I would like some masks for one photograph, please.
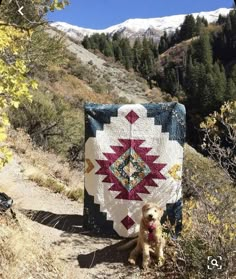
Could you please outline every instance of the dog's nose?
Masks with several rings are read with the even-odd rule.
[[[151,218],[154,216],[151,214],[148,215],[150,219]]]

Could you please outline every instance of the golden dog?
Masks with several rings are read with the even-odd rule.
[[[142,212],[142,217],[140,225],[140,229],[138,237],[136,246],[131,252],[128,260],[130,264],[134,265],[139,254],[143,254],[143,259],[142,266],[145,270],[148,266],[150,261],[150,252],[154,252],[157,258],[158,264],[160,266],[162,266],[164,262],[164,256],[163,251],[165,244],[165,240],[162,235],[162,228],[160,222],[160,220],[163,214],[163,210],[156,205],[151,203],[143,205]]]

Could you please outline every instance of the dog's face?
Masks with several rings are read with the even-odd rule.
[[[154,222],[161,219],[161,218],[163,214],[163,210],[155,204],[151,203],[148,203],[144,205],[142,209],[143,218],[148,222]]]

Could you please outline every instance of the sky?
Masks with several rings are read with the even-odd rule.
[[[192,12],[211,11],[223,7],[228,8],[232,7],[233,0],[196,0],[194,1],[190,0],[69,0],[71,4],[63,10],[50,13],[48,17],[49,21],[61,21],[82,27],[94,29],[103,29],[122,22],[131,18],[152,18],[173,15],[194,13]]]

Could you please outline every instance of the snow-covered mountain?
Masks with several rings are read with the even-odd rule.
[[[57,22],[51,23],[51,26],[57,29],[66,33],[70,38],[78,40],[82,40],[85,35],[89,36],[95,33],[103,33],[111,35],[118,32],[123,36],[133,39],[137,37],[151,37],[158,40],[164,31],[169,32],[175,31],[183,22],[186,15],[182,14],[183,15],[176,15],[163,17],[159,18],[141,19],[129,19],[124,22],[110,27],[102,30],[97,30],[84,28],[76,26],[63,22]],[[217,21],[220,14],[224,16],[230,12],[230,9],[225,8],[221,8],[214,11],[207,12],[193,13],[192,15],[196,18],[197,16],[204,17],[210,23]]]

